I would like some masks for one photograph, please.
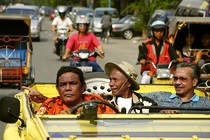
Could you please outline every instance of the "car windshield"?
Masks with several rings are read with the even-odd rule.
[[[109,15],[113,16],[111,17],[114,18],[118,18],[118,14],[116,10],[108,10]],[[95,15],[95,17],[97,17],[101,18],[104,14],[104,10],[96,10]]]
[[[7,9],[5,13],[10,14],[25,14],[34,15],[38,15],[37,11],[32,9]]]
[[[121,23],[125,23],[129,20],[130,16],[127,16],[123,18],[118,22]]]
[[[79,10],[77,13],[77,15],[86,15],[88,13],[92,13],[92,10]]]
[[[196,9],[185,9],[179,8],[181,9],[178,9],[175,15],[176,16],[182,16],[197,17],[204,17],[205,15],[205,11],[204,10]]]
[[[123,135],[127,135],[131,137],[177,137],[182,138],[191,136],[190,134],[195,132],[194,127],[199,128],[199,135],[203,135],[207,134],[201,130],[206,130],[206,128],[210,127],[210,122],[208,118],[198,119],[189,119],[173,118],[174,120],[170,122],[170,119],[164,118],[145,118],[147,117],[145,114],[144,118],[135,118],[135,116],[132,118],[121,117],[105,118],[98,119],[91,123],[89,120],[81,120],[73,118],[50,118],[48,117],[44,118],[40,118],[46,131],[52,139],[53,138],[60,139],[65,138],[69,138],[69,136],[76,136],[79,138],[85,137],[104,138],[108,138],[113,137],[113,139],[118,137],[122,137]],[[183,127],[184,129],[179,130]]]

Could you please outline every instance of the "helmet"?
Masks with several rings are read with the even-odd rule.
[[[64,6],[59,6],[57,9],[58,12],[60,17],[65,17],[66,11],[67,8]]]
[[[90,23],[88,17],[84,15],[81,15],[77,18],[76,23],[77,24],[89,24]]]
[[[166,28],[166,24],[162,21],[160,20],[156,20],[158,21],[154,21],[151,26],[153,30],[154,29],[165,29]]]
[[[166,36],[167,32],[166,34],[167,30],[167,27],[165,23],[166,22],[164,22],[161,20],[157,20],[153,22],[151,26],[151,36],[155,35],[153,33],[153,31],[156,29],[164,29],[164,36]]]

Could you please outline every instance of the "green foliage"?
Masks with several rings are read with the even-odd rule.
[[[147,26],[147,24],[151,15],[152,15],[155,10],[160,9],[176,9],[177,6],[180,2],[180,0],[172,0],[174,1],[168,0],[139,0],[141,1],[137,0],[136,1],[130,4],[123,12],[127,12],[129,13],[133,12],[136,15],[141,19],[140,21],[136,22],[135,28],[139,29],[140,30],[145,30]]]

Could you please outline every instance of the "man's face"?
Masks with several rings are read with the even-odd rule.
[[[154,29],[154,35],[157,39],[161,40],[163,37],[164,33],[164,29]]]
[[[187,67],[185,68],[177,68],[174,75],[173,80],[173,84],[175,88],[176,92],[177,95],[182,96],[186,95],[191,94],[194,92],[194,88],[196,85],[198,81],[198,79],[196,78],[192,79],[191,76],[190,76],[193,70],[191,68]]]
[[[82,85],[77,74],[70,72],[62,74],[59,78],[59,82],[57,86],[57,89],[64,104],[66,104],[68,106],[74,106],[82,101],[82,93],[84,92],[85,86],[86,85]]]
[[[201,42],[204,47],[209,47],[210,45],[210,35],[205,35],[201,38]],[[206,49],[210,49],[210,48],[206,48]]]
[[[186,36],[185,39],[186,45],[191,46],[193,45],[195,38],[196,37],[192,34],[190,34]]]
[[[127,95],[129,87],[130,89],[131,84],[129,84],[128,80],[126,78],[121,72],[116,69],[113,69],[109,77],[110,78],[110,82],[109,85],[112,91],[112,94],[115,96],[120,96],[125,98],[129,95]]]

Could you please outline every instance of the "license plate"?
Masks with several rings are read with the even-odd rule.
[[[91,66],[80,66],[82,67],[77,67],[79,68],[84,72],[82,73],[92,72],[93,70]]]

